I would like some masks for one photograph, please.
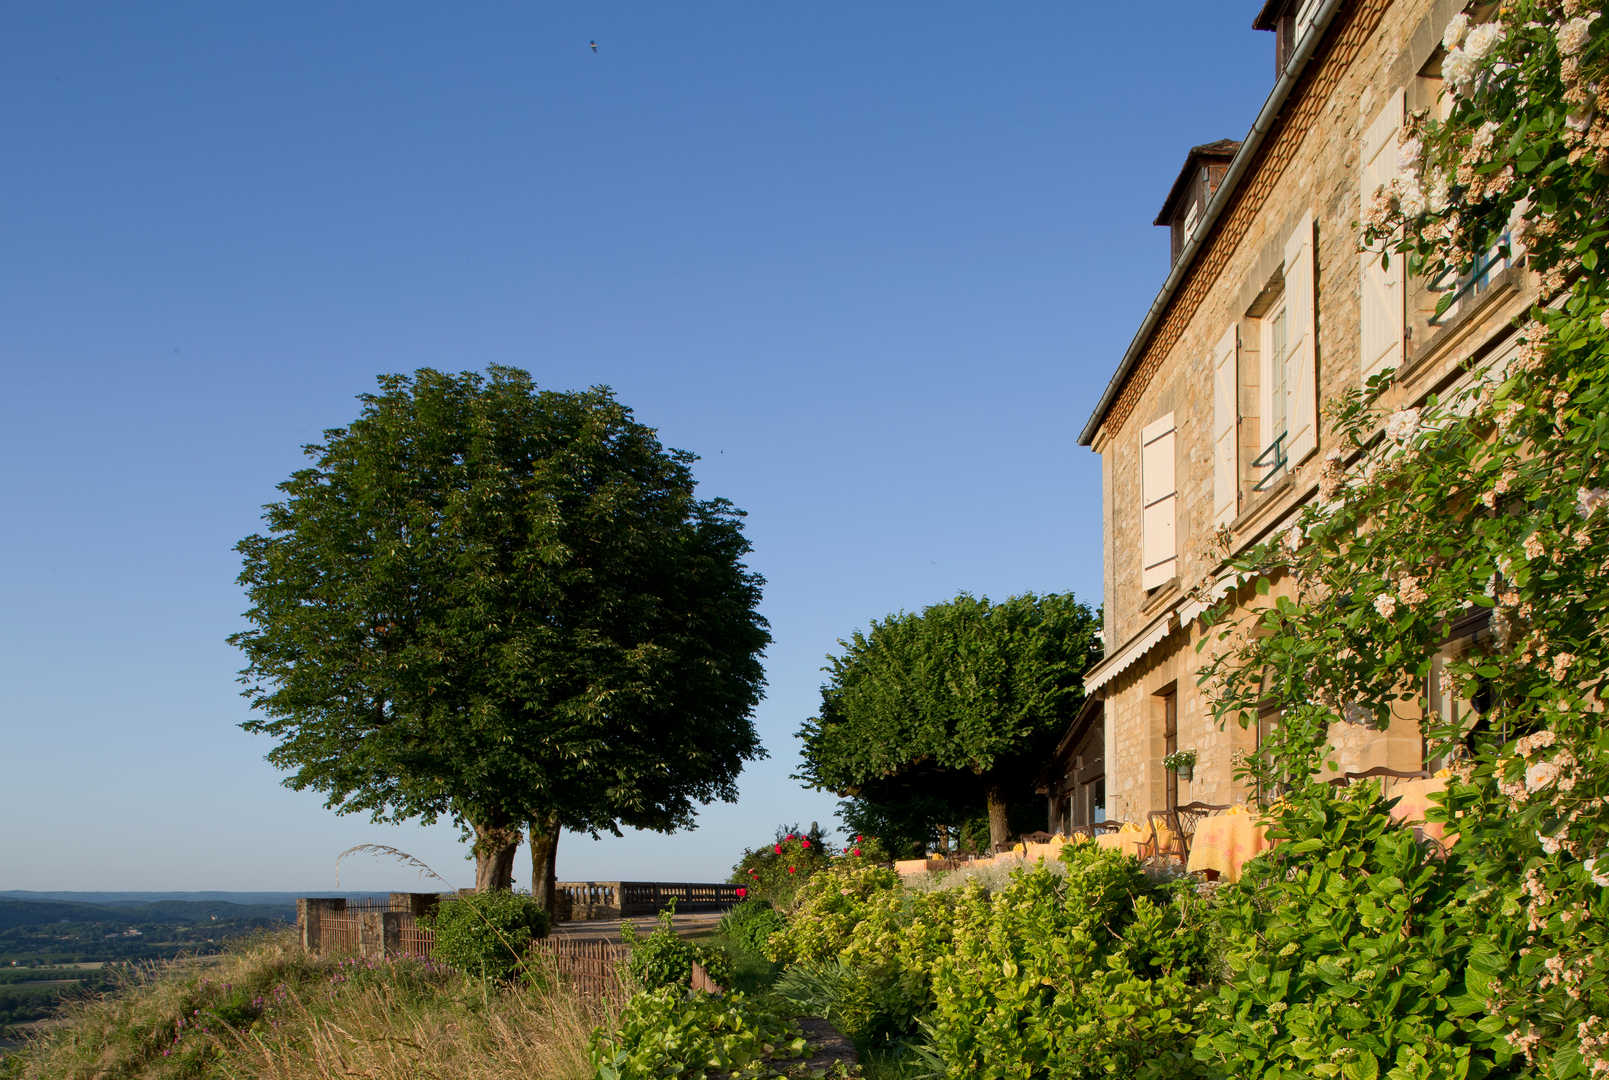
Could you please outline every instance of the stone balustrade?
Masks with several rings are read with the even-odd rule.
[[[603,919],[655,914],[675,900],[677,912],[717,911],[738,903],[737,886],[728,884],[607,881],[603,882],[560,882],[556,884],[561,909],[568,905],[569,918],[575,920]]]

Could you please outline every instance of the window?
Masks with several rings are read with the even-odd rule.
[[[1149,591],[1165,584],[1176,575],[1175,515],[1176,511],[1175,466],[1175,434],[1173,414],[1169,413],[1144,429],[1141,434],[1142,542],[1142,588]]]
[[[1084,785],[1086,807],[1088,816],[1085,824],[1099,824],[1106,821],[1106,801],[1104,777],[1100,776],[1090,781]]]
[[[1252,465],[1260,471],[1255,490],[1265,490],[1283,476],[1289,463],[1288,388],[1287,358],[1289,335],[1289,313],[1281,283],[1272,304],[1259,319],[1259,416],[1265,440]]]
[[[1317,390],[1314,243],[1314,222],[1311,212],[1306,212],[1286,240],[1281,271],[1259,299],[1259,413],[1263,446],[1252,462],[1259,474],[1253,490],[1266,490],[1289,468],[1299,465],[1317,450]]]

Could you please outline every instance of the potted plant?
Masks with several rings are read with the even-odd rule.
[[[1192,749],[1185,749],[1166,755],[1162,760],[1163,767],[1174,772],[1181,778],[1188,781],[1193,778],[1193,768],[1196,761],[1196,751]]]

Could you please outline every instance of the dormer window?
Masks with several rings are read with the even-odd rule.
[[[1240,145],[1238,141],[1226,139],[1192,148],[1154,224],[1169,227],[1171,235],[1171,261],[1176,261],[1185,247],[1195,236],[1205,218],[1207,206],[1227,172],[1229,164]]]
[[[1291,57],[1302,40],[1311,29],[1321,6],[1320,0],[1267,0],[1253,24],[1253,28],[1274,32],[1276,40],[1276,79],[1284,73]]]

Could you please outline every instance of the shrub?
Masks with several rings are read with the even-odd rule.
[[[789,963],[802,959],[825,960],[835,956],[846,948],[855,929],[868,915],[872,896],[901,890],[899,876],[891,868],[841,860],[825,872],[816,875],[799,890],[792,916],[780,930],[769,937],[765,945],[766,956],[777,962]]]
[[[764,946],[767,939],[784,925],[784,921],[768,901],[756,899],[746,899],[730,909],[717,925],[717,931],[732,948],[750,955],[764,957]]]
[[[1040,866],[1020,873],[993,894],[974,884],[954,894],[953,937],[932,962],[934,1007],[924,1021],[929,1051],[951,1077],[1091,1077],[1182,1078],[1201,1074],[1191,1054],[1208,956],[1201,903],[1188,888],[1151,884],[1132,858],[1083,844],[1064,853],[1065,877]]]
[[[1460,859],[1443,860],[1427,853],[1410,831],[1392,819],[1376,785],[1367,783],[1337,798],[1324,787],[1288,797],[1274,834],[1292,840],[1248,864],[1242,881],[1219,891],[1228,978],[1205,1017],[1194,1056],[1237,1077],[1275,1077],[1306,1073],[1315,1061],[1337,1064],[1348,1077],[1490,1075],[1493,1059],[1478,1051],[1475,1021],[1486,1018],[1489,969],[1472,955],[1473,937],[1457,925],[1464,916],[1454,894]]]
[[[779,1012],[737,993],[722,995],[693,994],[668,986],[635,994],[623,1012],[617,1032],[607,1033],[601,1029],[592,1036],[591,1057],[597,1080],[661,1080],[673,1076],[691,1080],[775,1075],[764,1066],[766,1061],[795,1059],[803,1056],[808,1046],[798,1026]]]
[[[494,891],[470,894],[444,903],[425,921],[434,931],[433,958],[467,973],[495,980],[507,979],[519,972],[533,940],[546,936],[549,926],[547,913],[533,897],[506,891]]]
[[[829,865],[832,859],[820,825],[813,823],[809,832],[802,832],[796,825],[779,827],[773,840],[743,853],[729,880],[746,889],[748,898],[764,899],[780,910],[790,910],[797,892],[815,874]]]
[[[730,960],[721,950],[689,942],[680,937],[673,928],[673,906],[660,914],[658,927],[646,937],[639,937],[630,923],[622,924],[622,936],[631,949],[628,965],[631,975],[645,989],[689,987],[694,961],[702,965],[712,980],[723,987],[730,986],[734,974]]]

